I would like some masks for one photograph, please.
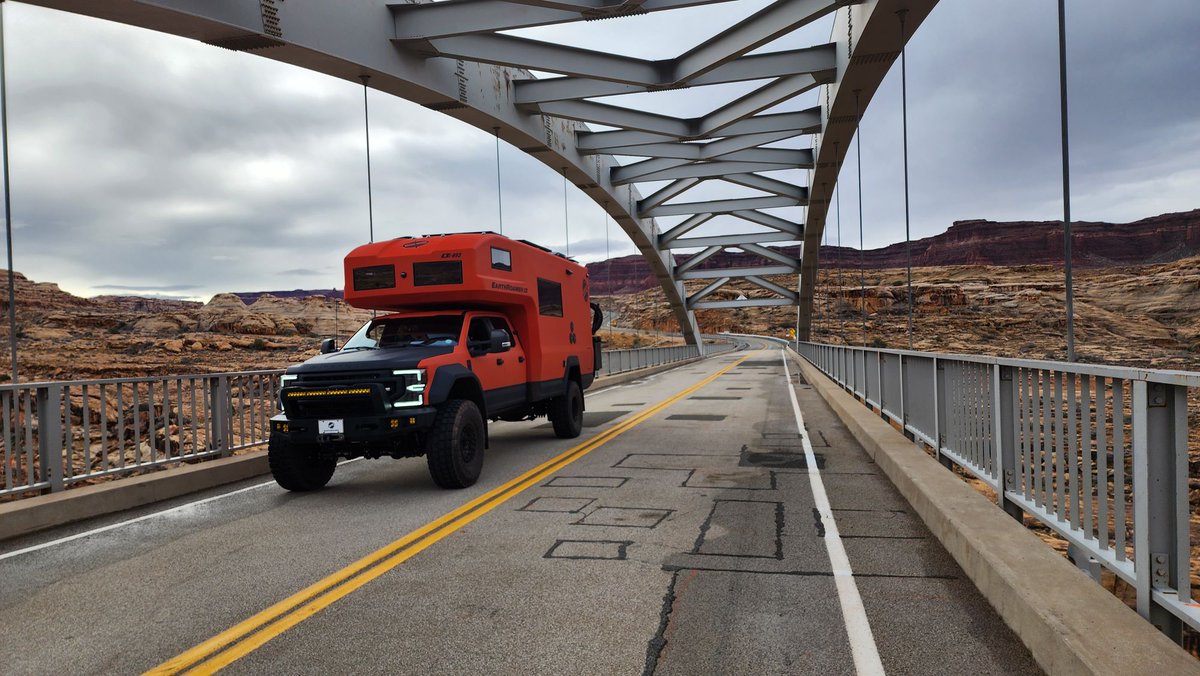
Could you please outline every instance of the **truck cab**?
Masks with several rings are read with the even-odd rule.
[[[556,436],[573,439],[581,433],[585,390],[593,382],[599,361],[598,309],[589,302],[586,268],[573,261],[531,244],[487,232],[392,240],[359,247],[346,257],[347,301],[353,306],[386,311],[361,327],[340,349],[327,339],[319,356],[288,368],[281,380],[280,413],[272,419],[268,458],[277,483],[290,490],[314,490],[327,484],[339,458],[426,457],[435,484],[452,489],[473,485],[482,471],[488,421],[550,419]]]

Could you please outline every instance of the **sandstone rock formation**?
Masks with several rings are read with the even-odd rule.
[[[981,220],[956,221],[944,234],[913,241],[911,245],[914,267],[940,267],[962,265],[1062,265],[1064,240],[1061,222],[1015,222],[1003,223]],[[1148,265],[1171,262],[1200,255],[1200,210],[1156,216],[1125,224],[1079,222],[1072,225],[1074,262],[1078,267],[1110,267],[1116,265]],[[656,288],[659,284],[640,254],[588,264],[594,294],[621,294]],[[905,267],[907,258],[905,245],[900,243],[863,252],[847,247],[825,246],[820,250],[820,268],[842,267],[876,269]],[[717,254],[700,265],[699,269],[716,269],[761,264],[764,259],[743,253],[726,251]],[[777,248],[793,256],[799,256],[799,246]],[[679,255],[676,260],[684,260],[688,255]]]

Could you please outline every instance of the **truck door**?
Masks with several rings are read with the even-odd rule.
[[[472,318],[468,328],[468,350],[471,357],[471,368],[483,387],[488,416],[525,405],[527,367],[524,351],[513,334],[506,320],[500,317],[477,317]],[[494,333],[499,340],[492,341]]]

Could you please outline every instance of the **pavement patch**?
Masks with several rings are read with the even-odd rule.
[[[578,513],[595,501],[595,498],[538,497],[516,511],[534,512]]]
[[[675,511],[670,509],[626,507],[599,507],[576,521],[573,525],[597,526],[654,529]]]
[[[693,470],[702,467],[733,467],[737,465],[737,456],[712,454],[657,454],[635,453],[626,456],[616,463],[612,468],[630,469]]]
[[[625,477],[599,477],[577,476],[557,476],[541,486],[555,488],[618,488],[624,485],[629,479]]]
[[[558,540],[546,553],[542,558],[551,559],[590,560],[611,560],[622,561],[626,560],[627,549],[634,542],[626,540],[621,541],[605,540]]]
[[[739,466],[746,467],[768,467],[776,469],[808,469],[808,463],[805,455],[800,453],[772,450],[748,446],[743,446],[739,459]],[[825,457],[820,454],[814,454],[818,469],[823,469],[825,465]]]
[[[743,558],[762,558],[783,559],[782,533],[784,526],[784,503],[772,501],[728,500],[720,499],[713,502],[713,507],[701,528],[692,552],[694,554]]]
[[[765,472],[759,469],[709,468],[700,468],[692,471],[681,485],[686,488],[728,489],[761,491],[766,490],[777,490],[776,473],[769,471]]]

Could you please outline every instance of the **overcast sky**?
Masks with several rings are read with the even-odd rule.
[[[15,268],[35,280],[56,282],[74,294],[139,293],[204,299],[221,291],[341,287],[341,256],[368,238],[361,87],[271,61],[170,36],[5,1]],[[911,207],[914,238],[941,233],[955,220],[978,218],[1001,220],[1061,218],[1056,7],[1054,0],[943,0],[916,34],[908,48]],[[1126,221],[1200,206],[1200,3],[1191,0],[1115,0],[1067,0],[1074,217],[1081,220]],[[370,96],[376,237],[497,228],[495,154],[493,136],[419,106],[372,91]],[[865,244],[870,249],[904,239],[898,63],[867,110],[862,129]],[[766,0],[745,1],[653,16],[654,21],[618,20],[530,31],[533,36],[650,58],[672,57],[721,25],[764,5]],[[505,233],[563,248],[563,178],[516,148],[501,145]],[[605,216],[573,186],[566,191],[572,254],[588,262],[605,253]],[[841,176],[842,243],[858,246],[857,181],[853,150]],[[825,21],[770,49],[796,46],[830,33]],[[647,94],[637,102],[671,112],[676,104],[712,108],[698,89],[689,104],[657,103]],[[616,225],[610,228],[613,256],[635,252]],[[830,243],[836,237],[835,210],[830,210]],[[655,38],[631,36],[639,25]]]

